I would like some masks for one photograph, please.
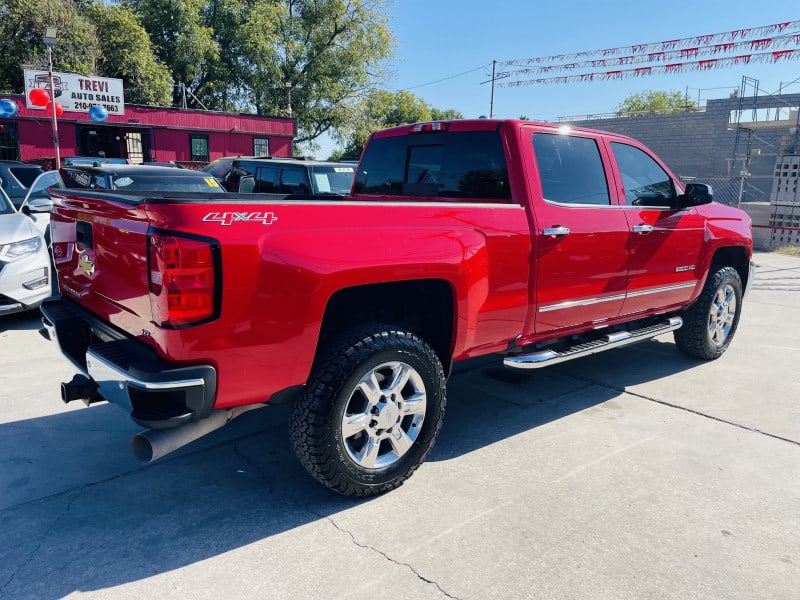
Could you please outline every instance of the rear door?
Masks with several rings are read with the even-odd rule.
[[[523,129],[523,143],[532,143],[534,163],[528,171],[534,175],[528,185],[532,191],[535,220],[535,331],[537,335],[554,333],[605,321],[618,315],[625,299],[629,238],[628,225],[624,212],[612,202],[610,179],[610,163],[605,147],[597,137],[585,132],[556,133],[553,129],[528,126]]]
[[[704,219],[695,208],[673,209],[678,191],[674,178],[663,165],[643,147],[632,141],[611,141],[608,148],[616,164],[620,198],[624,205],[624,212],[630,231],[630,255],[628,272],[627,295],[621,312],[627,315],[651,312],[688,302],[698,284],[697,261],[704,241]]]

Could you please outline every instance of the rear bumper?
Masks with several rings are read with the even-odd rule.
[[[134,421],[147,428],[160,429],[172,427],[208,416],[213,408],[216,389],[216,371],[210,364],[175,368],[158,357],[153,349],[117,330],[73,302],[60,298],[44,301],[41,307],[44,327],[49,338],[58,343],[61,351],[80,373],[91,379],[97,386],[97,393],[104,399],[125,409]]]

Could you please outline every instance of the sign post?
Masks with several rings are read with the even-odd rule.
[[[45,33],[43,40],[47,48],[49,87],[50,104],[55,163],[55,168],[60,169],[61,167],[56,105],[54,85],[52,53],[52,48],[55,44],[57,40],[57,29],[54,27],[47,27]]]

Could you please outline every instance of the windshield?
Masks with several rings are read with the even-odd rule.
[[[187,192],[210,193],[225,193],[213,177],[192,177],[178,176],[169,178],[162,175],[132,175],[117,175],[113,181],[113,187],[118,190],[131,191]]]
[[[355,174],[355,168],[351,165],[344,165],[340,166],[316,166],[312,167],[312,180],[315,194],[332,194],[349,195]]]
[[[20,167],[11,167],[9,170],[14,177],[26,188],[30,187],[37,176],[44,172],[39,166],[22,166]]]

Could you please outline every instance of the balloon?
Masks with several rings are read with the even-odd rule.
[[[2,99],[0,102],[0,118],[12,118],[17,115],[18,109],[17,104],[13,100],[7,99]]]
[[[29,99],[32,105],[41,107],[46,106],[50,99],[48,91],[43,88],[33,88],[29,93]]]
[[[89,115],[92,121],[97,122],[105,122],[108,117],[108,112],[103,106],[99,105],[93,105],[89,110]]]
[[[60,117],[64,111],[62,104],[56,100],[55,105],[55,113],[56,117]],[[52,105],[49,101],[45,109],[48,115],[52,115]]]

